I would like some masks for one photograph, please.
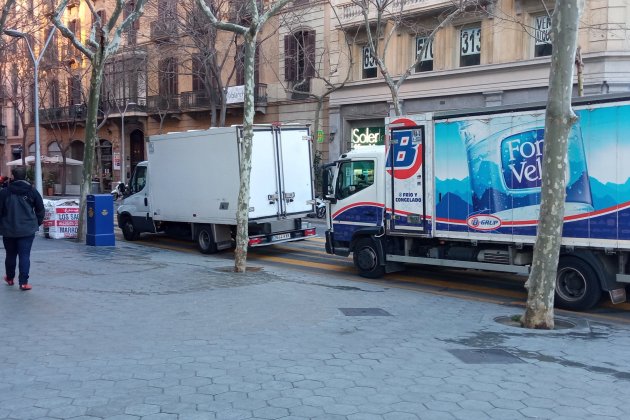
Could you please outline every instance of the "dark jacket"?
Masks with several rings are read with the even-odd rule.
[[[19,180],[10,183],[8,187],[0,190],[0,234],[6,237],[24,237],[32,235],[38,231],[39,227],[43,222],[45,214],[45,210],[42,197],[36,189],[31,186],[31,184],[23,180]]]

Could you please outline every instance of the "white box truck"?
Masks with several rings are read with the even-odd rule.
[[[197,242],[200,252],[211,253],[232,247],[237,222],[236,215],[240,179],[239,163],[242,158],[242,127],[233,126],[225,128],[211,128],[207,130],[171,133],[149,137],[148,143],[148,161],[137,164],[129,184],[129,193],[117,210],[117,222],[126,240],[136,240],[142,232],[165,232],[170,235],[188,237]],[[302,219],[308,214],[313,212],[314,196],[312,177],[311,143],[308,126],[285,126],[255,125],[252,147],[249,212],[249,245],[253,247],[298,240],[315,235],[315,228]]]
[[[386,123],[386,145],[360,148],[343,155],[332,166],[332,178],[324,171],[324,184],[328,191],[328,229],[326,233],[326,249],[328,253],[347,256],[353,252],[354,263],[363,277],[376,277],[401,268],[403,264],[417,264],[529,274],[539,215],[545,109],[543,103],[529,106],[487,108],[462,112],[433,113],[391,118]],[[604,291],[609,293],[614,304],[626,300],[626,287],[630,281],[630,97],[625,96],[578,99],[573,106],[579,119],[572,128],[569,139],[566,201],[562,244],[555,291],[556,304],[564,308],[584,310],[596,304]]]

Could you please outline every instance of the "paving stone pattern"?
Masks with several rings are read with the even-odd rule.
[[[261,271],[238,275],[220,270],[232,263],[226,256],[202,256],[119,242],[115,248],[95,248],[65,241],[38,239],[34,242],[31,292],[19,292],[16,287],[0,286],[0,419],[109,419],[113,420],[254,419],[400,420],[405,419],[630,419],[630,329],[627,325],[584,324],[578,329],[554,332],[530,332],[493,322],[495,317],[521,313],[520,309],[361,282],[357,276],[324,274],[268,265]],[[484,363],[464,363],[453,351],[492,349]],[[392,316],[346,316],[338,308],[380,308]],[[520,363],[492,363],[492,354],[507,354],[520,358]]]

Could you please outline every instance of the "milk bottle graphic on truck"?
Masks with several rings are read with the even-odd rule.
[[[536,221],[539,216],[542,175],[544,136],[544,120],[525,115],[505,117],[459,121],[459,133],[466,147],[472,196],[472,211],[470,215],[491,215],[493,219],[473,218],[474,222],[482,221],[491,223],[495,217],[498,224],[504,221]],[[581,131],[579,124],[574,124],[570,132],[568,142],[568,160],[565,213],[568,216],[590,212],[594,210]]]

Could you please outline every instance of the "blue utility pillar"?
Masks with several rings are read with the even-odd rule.
[[[113,197],[109,194],[93,194],[87,196],[87,227],[86,244],[94,246],[115,246],[114,225],[114,218]]]

